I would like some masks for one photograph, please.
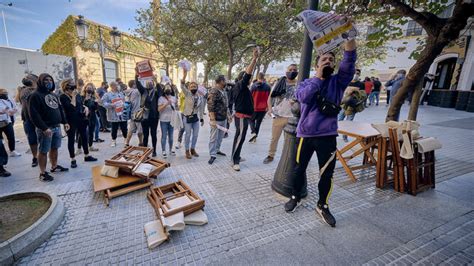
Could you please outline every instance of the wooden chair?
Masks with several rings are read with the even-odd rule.
[[[405,185],[406,187],[404,168],[404,160],[400,156],[400,142],[398,138],[398,132],[396,128],[389,128],[389,133],[390,145],[392,150],[393,168],[393,182],[395,191],[401,192],[405,192]]]
[[[379,174],[376,183],[376,188],[385,188],[389,184],[393,183],[395,179],[388,179],[388,171],[393,171],[393,163],[392,148],[390,144],[390,138],[386,137],[381,137],[378,146],[379,147],[377,157],[378,155],[378,163],[377,165]]]
[[[435,152],[433,151],[423,153],[419,153],[418,143],[413,143],[414,157],[413,159],[407,160],[407,183],[408,193],[412,195],[416,196],[417,193],[431,188],[435,188]]]

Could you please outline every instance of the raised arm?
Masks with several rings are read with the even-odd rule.
[[[355,73],[355,65],[357,57],[356,50],[356,45],[355,40],[350,40],[345,42],[345,49],[343,59],[340,64],[337,76],[339,86],[343,91],[351,81]]]

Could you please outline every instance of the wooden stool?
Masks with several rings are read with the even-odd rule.
[[[417,193],[431,188],[435,188],[435,152],[433,151],[423,153],[419,153],[418,144],[414,142],[413,146],[414,150],[414,158],[409,160],[407,166],[407,183],[408,193],[412,195],[416,196]]]

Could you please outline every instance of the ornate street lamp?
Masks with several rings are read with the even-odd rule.
[[[113,46],[116,49],[120,46],[121,42],[121,34],[117,29],[117,27],[113,27],[112,30],[113,31],[110,31],[111,38],[111,42]]]
[[[88,35],[88,29],[89,27],[87,23],[84,19],[82,15],[79,15],[77,20],[75,22],[76,31],[79,39],[82,41],[86,40]]]

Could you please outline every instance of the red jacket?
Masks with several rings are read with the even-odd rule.
[[[251,90],[254,106],[254,111],[257,112],[263,112],[267,111],[268,104],[267,103],[268,99],[270,95],[271,88],[270,87],[267,83],[263,82],[257,82],[252,85]]]
[[[371,92],[373,87],[374,86],[372,81],[365,81],[364,83],[365,87],[365,91],[368,96]]]

